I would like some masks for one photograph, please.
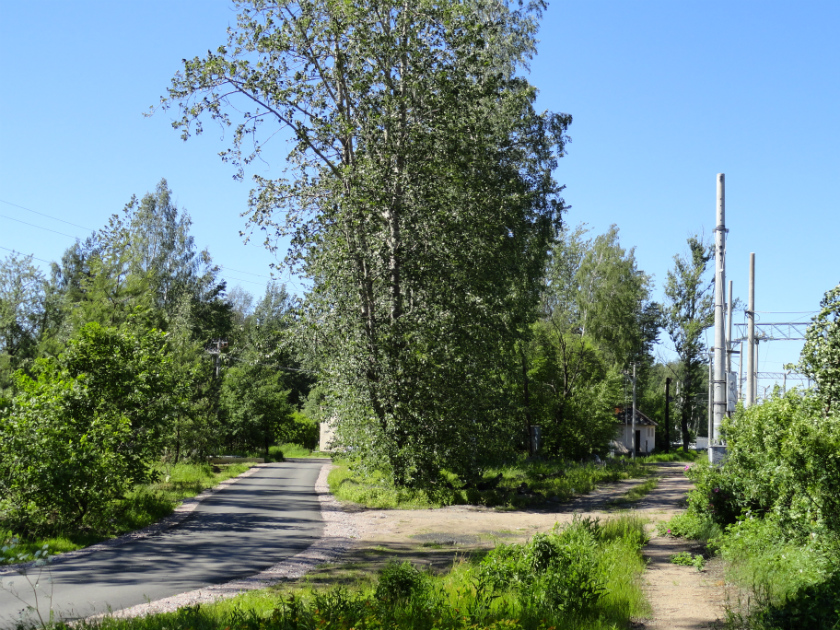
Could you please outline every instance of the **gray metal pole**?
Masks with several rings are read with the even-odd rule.
[[[739,361],[739,373],[738,375],[739,379],[738,400],[743,401],[745,396],[744,385],[744,346],[743,341],[740,342]]]
[[[732,333],[733,289],[733,281],[730,279],[729,284],[726,321],[727,325],[726,342],[726,370],[727,376],[732,370],[732,356],[731,347]]]
[[[632,451],[631,458],[635,459],[636,450],[638,447],[636,436],[635,424],[636,414],[636,364],[633,362],[633,383],[632,406],[631,426],[632,444]]]
[[[726,365],[725,349],[726,341],[724,304],[725,298],[725,239],[726,235],[725,218],[725,176],[720,172],[717,176],[717,200],[715,238],[715,267],[716,271],[715,286],[715,311],[714,315],[715,331],[714,360],[714,410],[713,433],[716,444],[720,434],[720,429],[726,410],[727,402],[725,369]]]
[[[750,259],[747,318],[748,316],[747,354],[747,395],[745,403],[745,408],[755,404],[756,394],[755,369],[755,331],[754,324],[755,296],[755,253],[750,253]]]
[[[710,353],[709,358],[709,375],[707,420],[708,430],[707,453],[710,463],[714,463],[712,444],[713,443],[714,423],[714,401],[713,378],[713,353]]]

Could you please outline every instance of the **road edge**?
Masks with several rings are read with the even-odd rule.
[[[301,552],[251,576],[186,592],[181,594],[88,618],[92,620],[105,617],[126,618],[173,612],[183,607],[210,603],[231,598],[246,592],[263,589],[285,581],[296,580],[320,564],[338,562],[359,534],[352,520],[352,515],[346,511],[330,492],[327,480],[329,472],[336,467],[329,460],[325,460],[315,484],[316,490],[325,527],[321,538]]]
[[[196,496],[186,499],[176,506],[171,514],[152,524],[140,529],[80,549],[51,556],[51,564],[56,565],[68,560],[74,559],[139,540],[162,533],[182,523],[203,502],[218,492],[231,486],[241,479],[249,477],[268,464],[257,464],[240,474],[223,481],[215,486],[206,489]],[[7,565],[0,565],[0,576],[12,573],[19,573],[24,570],[35,565],[34,560],[29,562]]]

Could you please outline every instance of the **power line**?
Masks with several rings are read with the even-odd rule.
[[[52,219],[69,225],[91,231],[96,231],[91,228],[84,226],[79,225],[42,212],[36,211],[26,207],[10,202],[0,199],[0,203],[2,203],[22,209],[32,213]]]
[[[12,253],[17,253],[22,255],[27,256],[26,254],[22,254],[22,252],[2,246],[0,246],[0,249],[11,252]],[[35,260],[49,264],[53,261],[49,261],[39,258],[38,258],[33,255],[31,255],[32,259]]]
[[[236,269],[222,265],[218,265],[220,268],[225,269],[238,273],[243,273],[245,274],[272,280],[274,278],[260,274]]]
[[[233,280],[239,282],[243,282],[252,284],[260,286],[263,286],[263,283],[251,280],[247,280],[228,276],[227,276],[223,279],[229,280]]]
[[[0,214],[0,218],[1,217],[11,220],[33,227],[71,238],[75,240],[79,237],[71,235],[44,227],[33,224],[27,222],[4,214]]]

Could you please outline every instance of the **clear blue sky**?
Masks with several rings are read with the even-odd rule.
[[[840,282],[840,118],[840,2],[704,1],[582,0],[551,3],[543,21],[539,53],[529,78],[540,90],[539,107],[573,114],[572,142],[555,175],[567,187],[568,223],[587,222],[596,234],[616,222],[624,246],[635,246],[640,267],[655,276],[657,299],[674,254],[684,250],[687,235],[697,232],[713,235],[716,172],[727,178],[728,278],[734,280],[736,295],[746,299],[749,252],[757,257],[757,311],[815,311],[823,292]],[[192,213],[196,243],[209,249],[231,284],[261,294],[274,258],[257,246],[245,246],[239,238],[250,183],[238,183],[216,154],[225,146],[212,125],[203,137],[182,143],[166,111],[145,119],[141,114],[159,100],[182,61],[220,45],[236,17],[230,5],[220,0],[150,0],[145,2],[0,0],[0,53],[4,62],[0,115],[0,246],[52,261],[87,231],[8,204],[15,204],[89,228],[99,228],[135,194],[141,196],[165,176],[179,205]],[[798,355],[798,344],[778,342],[760,348],[761,371],[775,371]],[[764,313],[762,321],[780,321],[809,316]],[[279,173],[282,163],[257,165],[260,175]],[[61,235],[14,221],[9,217],[68,235]],[[669,339],[663,334],[662,355],[668,356]]]

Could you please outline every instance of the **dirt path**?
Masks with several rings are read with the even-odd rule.
[[[725,598],[724,583],[720,561],[714,559],[699,573],[694,567],[671,564],[670,557],[681,552],[699,554],[703,548],[687,541],[666,536],[658,536],[653,528],[651,540],[643,552],[649,563],[645,576],[646,591],[652,608],[652,619],[638,620],[634,627],[659,630],[698,630],[718,627],[720,619],[724,617],[723,602]],[[661,466],[661,480],[658,488],[637,505],[652,502],[665,506],[679,506],[692,485],[683,474],[684,465],[670,465]]]
[[[628,480],[604,486],[571,502],[538,509],[507,511],[471,506],[458,506],[429,510],[371,510],[348,507],[355,512],[350,517],[359,537],[341,564],[322,567],[310,573],[306,579],[314,583],[354,582],[369,579],[390,559],[407,560],[441,570],[448,568],[459,555],[493,547],[499,542],[523,542],[538,532],[550,530],[556,523],[569,523],[577,515],[604,518],[617,511],[614,502],[644,480]],[[701,573],[694,568],[670,564],[670,556],[681,551],[697,551],[678,539],[655,536],[655,522],[669,519],[684,508],[684,498],[691,485],[683,473],[685,463],[657,464],[660,481],[658,487],[640,501],[622,507],[650,520],[651,541],[644,551],[650,562],[645,578],[645,586],[652,605],[652,619],[634,619],[634,628],[665,630],[710,628],[722,616],[722,608],[709,603],[723,600],[723,580],[712,570],[708,569]]]

